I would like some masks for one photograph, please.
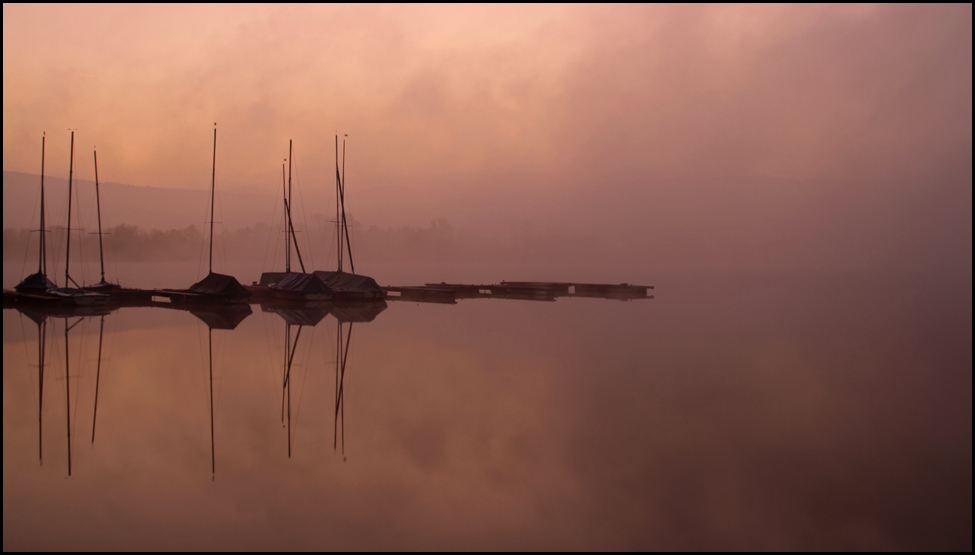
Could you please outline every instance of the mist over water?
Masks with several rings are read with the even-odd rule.
[[[335,407],[337,310],[300,334],[294,358],[290,428],[282,410],[285,319],[258,306],[234,330],[213,329],[213,457],[211,461],[208,329],[203,319],[176,309],[123,308],[106,316],[102,373],[96,372],[100,317],[48,319],[42,422],[36,324],[17,310],[3,310],[4,549],[714,549],[971,549],[972,387],[972,6],[569,6],[555,7],[49,6],[3,5],[3,287],[9,289],[37,268],[41,134],[46,132],[48,276],[64,283],[69,131],[76,128],[71,275],[86,285],[99,280],[92,148],[98,148],[107,278],[129,288],[186,288],[206,275],[213,122],[217,122],[214,269],[247,284],[284,267],[282,162],[293,139],[295,235],[308,271],[336,268],[335,140],[348,134],[347,203],[356,271],[391,286],[546,281],[655,285],[654,299],[463,300],[453,306],[393,301],[373,321],[355,323],[344,385],[345,453]],[[71,396],[66,396],[65,324],[69,331]],[[98,390],[97,439],[90,441]],[[66,479],[69,433],[73,472]]]
[[[372,322],[354,325],[350,362],[345,377],[345,455],[333,449],[336,321],[330,316],[313,328],[301,328],[292,383],[292,457],[281,416],[284,319],[258,308],[234,330],[214,330],[215,482],[210,474],[206,327],[188,312],[126,308],[107,317],[95,443],[90,444],[98,318],[88,319],[71,331],[73,475],[66,483],[63,322],[49,322],[49,362],[44,403],[44,464],[38,467],[36,326],[13,310],[4,310],[4,548],[406,548],[564,548],[656,549],[679,548],[965,548],[971,544],[971,280],[877,282],[870,278],[731,274],[674,276],[652,301],[565,299],[549,302],[470,300],[452,306],[393,302]],[[59,534],[48,533],[52,517],[62,524]]]

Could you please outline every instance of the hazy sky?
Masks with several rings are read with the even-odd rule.
[[[804,220],[810,227],[831,221],[877,229],[902,219],[958,223],[941,234],[971,238],[972,6],[322,6],[3,6],[3,166],[5,170],[38,173],[40,132],[48,131],[48,173],[67,176],[68,128],[77,128],[77,143],[85,154],[76,171],[90,180],[90,147],[97,144],[102,179],[139,185],[201,189],[208,187],[213,123],[218,121],[217,180],[223,190],[276,192],[288,139],[295,139],[295,160],[306,187],[330,187],[334,132],[349,133],[349,180],[371,200],[360,200],[356,211],[371,223],[411,221],[405,214],[448,218],[462,226],[467,218],[533,220],[554,211],[553,226],[585,216],[625,234],[664,233],[670,222],[704,219],[740,228],[769,219]],[[883,216],[863,226],[864,211],[881,198]],[[920,216],[905,216],[919,198],[935,198]],[[652,203],[658,211],[652,219],[639,216]]]

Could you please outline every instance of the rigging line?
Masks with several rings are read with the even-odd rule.
[[[298,245],[297,243],[295,231],[293,226],[293,222],[289,216],[288,221],[288,226],[290,230],[291,236],[294,240],[295,251],[298,257],[299,263],[303,273],[305,273],[305,269]],[[286,201],[285,204],[290,215],[290,206]]]
[[[209,218],[208,217],[211,212],[211,204],[213,203],[212,196],[207,198],[207,202],[205,206],[206,211],[203,222],[202,240],[200,252],[200,258],[198,268],[197,278],[199,279],[202,274],[202,260],[206,252],[208,236],[208,232],[212,233],[210,226]]]
[[[300,179],[298,175],[298,170],[297,163],[295,160],[294,165],[295,180],[299,195],[299,203],[301,207],[301,212],[302,220],[305,226],[306,233],[305,233],[307,249],[306,251],[310,258],[311,267],[313,271],[315,267],[314,261],[313,250],[311,243],[310,230],[307,221],[307,212],[304,205],[302,189],[300,185]]]
[[[314,343],[315,327],[311,326],[311,336],[308,340],[304,365],[305,372],[304,370],[302,377],[301,386],[299,387],[298,400],[295,413],[295,422],[294,429],[292,433],[292,441],[295,441],[299,420],[300,410],[304,389],[308,374],[308,363]]]
[[[289,383],[291,370],[300,335],[301,332],[304,326],[299,325],[296,333],[294,342],[293,346],[290,346],[291,353],[287,360],[287,365],[286,374],[284,380],[283,387],[287,387]]]
[[[121,281],[119,279],[118,262],[115,249],[114,238],[110,238],[110,248],[112,263],[115,270],[114,275],[117,284]],[[112,235],[112,232],[107,232],[106,235]]]
[[[344,353],[340,357],[341,375],[340,385],[336,402],[336,416],[338,416],[340,407],[343,407],[342,413],[343,425],[343,437],[344,435],[344,411],[345,387],[344,380],[345,372],[349,358],[349,349],[351,341],[352,322],[349,322],[349,330],[348,335],[344,345]],[[338,343],[340,352],[343,350],[340,330]]]
[[[198,264],[197,279],[199,280],[202,274],[202,261],[206,250],[207,238],[207,223],[204,219],[203,227],[201,242],[200,255]]]
[[[25,245],[24,263],[23,264],[21,274],[21,281],[25,277],[26,267],[26,263],[30,248],[30,236],[33,231],[35,214],[38,213],[38,207],[40,203],[40,191],[39,189],[37,195],[35,198],[35,203],[34,208],[31,213],[31,218],[30,225],[28,229],[27,239]],[[43,230],[38,229],[38,233],[43,234]],[[39,257],[43,255],[40,252]],[[43,241],[43,236],[40,240]]]
[[[269,383],[273,386],[267,389],[270,391],[275,392],[276,381],[274,374],[274,366],[271,349],[271,342],[270,333],[268,327],[268,314],[261,311],[261,320],[264,328],[266,341],[265,342],[267,349],[268,362],[264,368],[271,369],[271,372],[266,372],[265,374],[269,379]]]
[[[340,193],[342,204],[342,218],[345,236],[349,262],[351,273],[355,274],[351,245],[348,228],[348,220],[346,214],[344,203],[345,199],[345,171],[346,149],[346,140],[343,138],[341,180]]]
[[[96,218],[95,212],[97,208],[95,202],[89,202],[88,207],[88,224],[83,228],[87,229],[91,229],[91,221]],[[92,255],[86,251],[92,248],[91,243],[91,235],[99,235],[99,233],[94,231],[90,231],[86,234],[85,243],[86,256],[90,259]],[[79,207],[79,217],[81,211]],[[100,233],[101,229],[98,230]]]
[[[268,232],[268,238],[265,249],[264,260],[262,264],[262,272],[267,271],[268,269],[267,261],[272,241],[276,212],[279,209],[275,199],[272,210],[272,215]],[[276,247],[273,256],[276,257]],[[272,263],[275,261],[272,258]]]
[[[75,436],[78,419],[77,418],[78,407],[80,396],[80,390],[81,390],[87,351],[87,341],[84,340],[87,335],[87,326],[81,325],[80,337],[75,341],[80,344],[77,349],[78,352],[76,356],[78,357],[77,366],[78,370],[76,376],[78,380],[77,384],[75,388],[74,409],[71,416],[72,427],[70,431],[71,435]],[[87,318],[83,318],[77,321],[75,325],[84,323]]]
[[[25,328],[23,320],[24,320],[24,314],[18,311],[20,321],[23,340],[22,344],[23,344],[25,352],[25,360],[27,363],[28,382],[30,382],[33,393],[34,392],[36,401],[37,391],[34,389],[32,377],[30,375],[30,369],[32,365],[30,363],[30,354],[27,345],[27,341]],[[40,364],[40,361],[38,361],[38,368]],[[37,339],[40,343],[40,338]]]
[[[25,243],[24,258],[22,266],[22,270],[20,276],[21,281],[27,276],[25,275],[26,269],[26,264],[30,248],[30,231],[27,235],[27,240]],[[33,221],[31,225],[33,227]]]
[[[283,379],[287,376],[288,368],[288,353],[291,347],[290,338],[290,325],[285,321],[285,330],[283,356],[283,365],[282,369]],[[282,388],[281,407],[281,418],[282,426],[284,426],[284,420],[285,398],[287,390],[286,386]]]
[[[54,251],[52,259],[53,261],[53,271],[49,273],[50,278],[56,285],[59,272],[60,252],[63,245],[64,235],[62,226],[52,226],[51,237],[53,243]],[[60,222],[64,212],[63,207],[56,221]]]
[[[79,175],[79,187],[75,190],[76,204],[79,218],[79,255],[81,271],[81,279],[83,286],[86,282],[86,270],[88,265],[87,250],[87,241],[84,241],[85,235],[83,232],[86,229],[83,223],[83,218],[82,205],[80,199],[80,183],[81,179]]]
[[[198,343],[199,347],[200,361],[200,366],[205,369],[206,366],[206,355],[202,347],[202,331],[200,326],[200,322],[198,319],[196,322]]]
[[[56,329],[56,319],[52,318],[52,356],[54,359],[51,363],[51,370],[53,374],[53,378],[57,382],[62,365],[62,360],[60,350],[60,346],[59,335]],[[60,403],[64,398],[63,393],[60,388],[54,387],[55,393],[58,397],[55,406],[60,407]]]
[[[227,258],[226,231],[224,215],[222,211],[223,207],[223,200],[221,195],[220,210],[220,215],[221,220],[218,222],[221,227],[221,232],[219,260],[222,262],[224,271],[229,273]]]
[[[221,370],[225,365],[219,365],[218,374],[214,377],[217,384],[216,398],[214,402],[221,400],[222,388],[222,379],[223,375]],[[219,339],[223,335],[217,335],[219,340],[216,349],[217,360],[224,360],[226,341],[223,339]],[[212,339],[212,328],[210,331]]]

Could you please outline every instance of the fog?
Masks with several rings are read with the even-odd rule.
[[[468,299],[452,305],[390,301],[376,321],[355,325],[359,350],[350,370],[349,462],[333,450],[333,415],[330,320],[306,331],[298,357],[310,385],[295,459],[286,458],[280,360],[290,360],[274,307],[257,307],[238,330],[212,333],[191,313],[163,308],[121,309],[108,316],[99,448],[76,448],[76,474],[65,482],[62,414],[93,412],[99,376],[91,384],[96,319],[51,318],[49,384],[84,383],[64,410],[53,392],[41,409],[34,323],[16,310],[4,310],[4,548],[305,548],[777,549],[971,549],[972,5],[766,6],[3,6],[3,286],[8,289],[37,267],[42,136],[46,138],[45,176],[50,276],[63,284],[70,131],[75,129],[72,276],[85,285],[99,280],[93,149],[97,147],[107,278],[132,288],[185,288],[207,272],[211,171],[215,171],[214,269],[249,283],[284,266],[282,166],[291,164],[296,235],[306,269],[334,268],[336,137],[345,142],[346,205],[356,270],[386,285],[534,280],[655,285],[653,300],[558,299],[557,303]],[[217,397],[202,353],[216,336]],[[89,371],[67,369],[70,327],[73,354]],[[36,526],[53,519],[64,524],[56,534]],[[210,475],[215,434],[220,471]]]
[[[4,6],[4,171],[38,175],[41,131],[48,131],[47,173],[67,178],[69,128],[76,128],[76,178],[93,179],[89,150],[98,145],[101,180],[155,188],[204,192],[209,186],[213,121],[218,122],[217,183],[221,226],[228,231],[269,224],[290,139],[308,220],[334,213],[334,135],[348,133],[347,173],[349,210],[365,227],[424,229],[437,219],[482,242],[537,243],[614,265],[623,281],[628,271],[748,268],[796,271],[971,272],[971,6],[605,7],[520,8],[400,7],[56,7]],[[204,227],[206,200],[168,204],[127,195],[121,204],[106,193],[106,220],[150,230]],[[22,228],[28,202],[8,202],[8,173],[4,176],[4,227]],[[18,198],[36,200],[36,183]]]

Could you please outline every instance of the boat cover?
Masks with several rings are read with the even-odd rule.
[[[277,282],[284,276],[289,272],[263,272],[260,277],[259,285],[265,286],[269,286],[273,283]]]
[[[306,295],[311,294],[319,294],[330,295],[333,291],[324,283],[320,277],[313,273],[309,274],[305,273],[291,272],[281,274],[283,275],[275,281],[267,286],[272,290],[287,293]]]
[[[17,291],[26,293],[47,291],[56,287],[56,285],[47,278],[45,274],[38,272],[28,276],[19,284],[13,288]]]
[[[374,279],[370,277],[351,273],[332,271],[315,271],[314,274],[320,278],[336,295],[348,295],[360,298],[375,299],[381,299],[386,297],[386,291],[380,287]]]
[[[202,280],[191,286],[188,291],[194,293],[216,297],[233,298],[248,298],[251,294],[232,276],[212,272]]]

